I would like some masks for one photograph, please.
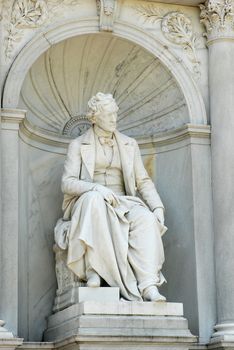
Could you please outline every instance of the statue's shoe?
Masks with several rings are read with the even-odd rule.
[[[87,286],[90,287],[100,287],[101,283],[101,279],[99,275],[95,272],[93,271],[89,276],[87,282]]]
[[[159,302],[165,302],[166,300],[166,298],[162,295],[159,292],[157,287],[155,286],[150,286],[145,289],[144,288],[143,295],[143,299],[144,301]]]

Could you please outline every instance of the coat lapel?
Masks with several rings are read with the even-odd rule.
[[[124,180],[125,187],[127,194],[131,195],[135,195],[135,186],[133,174],[134,154],[134,146],[127,137],[119,132],[117,130],[115,133],[116,141],[118,145],[121,161]]]
[[[126,136],[115,130],[115,136],[116,140],[119,150],[124,180],[126,192],[130,195],[135,195],[135,186],[133,174],[134,154],[134,146]],[[94,175],[95,161],[95,141],[93,128],[91,127],[85,134],[81,146],[81,154],[82,160],[89,174],[92,180]]]
[[[86,167],[91,179],[93,179],[95,163],[95,142],[93,129],[92,127],[84,134],[84,138],[81,145],[81,154],[82,160],[85,166]]]

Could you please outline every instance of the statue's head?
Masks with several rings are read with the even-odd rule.
[[[112,132],[115,131],[117,122],[117,112],[119,108],[118,107],[115,100],[112,95],[113,94],[106,94],[99,92],[96,95],[91,98],[88,102],[88,111],[87,115],[90,121],[94,124],[95,124],[104,130]]]

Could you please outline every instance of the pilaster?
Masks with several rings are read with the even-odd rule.
[[[1,159],[2,163],[1,172],[2,190],[1,194],[2,200],[2,206],[1,239],[3,247],[1,257],[1,298],[0,302],[1,306],[1,315],[7,322],[9,328],[13,334],[17,335],[18,331],[18,244],[19,229],[18,220],[18,213],[19,203],[18,199],[19,193],[19,139],[18,132],[20,123],[24,118],[26,112],[18,109],[3,109],[1,115]]]

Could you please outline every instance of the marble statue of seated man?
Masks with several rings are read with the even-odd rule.
[[[124,299],[132,301],[165,301],[165,297],[159,293],[158,288],[165,280],[161,272],[164,259],[164,253],[161,235],[165,231],[164,220],[164,207],[152,181],[145,170],[137,143],[134,139],[126,136],[116,130],[118,106],[111,94],[104,94],[99,92],[88,101],[88,115],[93,124],[91,128],[81,136],[70,142],[62,178],[62,190],[64,194],[63,208],[64,214],[63,220],[71,221],[68,231],[68,242],[67,265],[80,280],[87,281],[88,287],[99,287],[103,279],[110,287],[119,287],[121,295]]]

